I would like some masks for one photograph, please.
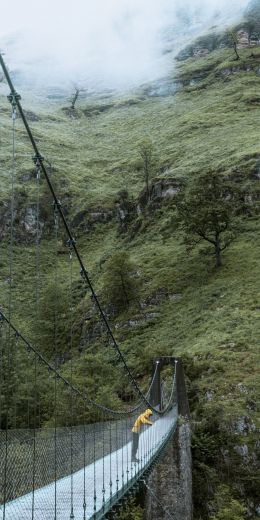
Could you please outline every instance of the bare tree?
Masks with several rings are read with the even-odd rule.
[[[228,33],[229,38],[233,46],[236,57],[236,60],[240,60],[240,56],[238,52],[238,38],[237,33],[232,30],[229,30]]]
[[[85,91],[85,89],[84,88],[80,88],[78,85],[74,85],[74,91],[72,95],[70,100],[71,104],[71,105],[70,109],[73,110],[75,109],[76,101],[77,103],[80,93]]]
[[[75,90],[72,96],[71,101],[71,109],[73,110],[75,109],[75,105],[77,101],[79,96],[80,90],[78,87],[75,87]]]
[[[151,199],[150,198],[150,181],[153,173],[154,151],[153,144],[151,140],[150,139],[146,139],[139,143],[139,154],[142,160],[142,167],[144,175],[145,187],[146,188],[147,200]]]

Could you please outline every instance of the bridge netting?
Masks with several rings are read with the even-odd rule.
[[[142,476],[155,460],[176,427],[177,414],[176,395],[176,363],[172,364],[172,371],[164,401],[158,394],[158,364],[156,364],[149,388],[139,384],[118,343],[86,268],[67,218],[68,210],[56,194],[54,168],[45,166],[44,158],[40,153],[1,53],[0,63],[11,92],[8,97],[11,104],[10,119],[10,148],[6,147],[7,159],[1,170],[1,180],[5,189],[6,224],[0,231],[1,263],[0,268],[2,277],[0,309],[0,520],[95,519],[103,518],[114,505]],[[30,227],[25,257],[19,229],[21,224],[21,176],[29,159],[28,144],[32,145],[34,153],[30,173],[33,186],[23,195],[26,199],[27,219],[22,225]],[[132,429],[136,420],[148,407],[153,413],[152,426],[143,426],[140,433],[137,455],[132,457]],[[100,340],[84,335],[84,324],[89,318],[89,308],[95,321],[100,323]],[[96,378],[104,388],[103,395],[90,381],[88,352],[97,354]],[[30,279],[31,289],[23,294],[23,276]],[[49,301],[44,296],[47,282],[50,295]],[[113,398],[107,393],[113,381]],[[79,366],[84,368],[82,377],[78,378]],[[46,337],[41,335],[44,320]],[[25,140],[22,124],[29,139]],[[86,303],[87,297],[91,302],[91,308]],[[33,200],[29,201],[29,192]]]

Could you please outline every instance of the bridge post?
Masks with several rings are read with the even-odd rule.
[[[169,442],[161,459],[155,466],[148,479],[148,484],[153,494],[147,491],[146,496],[146,520],[168,520],[170,514],[177,520],[192,520],[193,515],[192,506],[192,473],[191,440],[190,412],[186,389],[184,371],[181,358],[167,357],[162,358],[158,358],[160,368],[159,375],[163,366],[173,364],[177,361],[176,368],[176,385],[178,408],[178,425],[174,433],[172,438]],[[154,497],[158,497],[158,502]]]
[[[156,359],[155,364],[155,368],[156,370],[152,387],[150,391],[150,396],[149,400],[154,407],[158,407],[159,411],[163,408],[162,397],[162,393],[161,372],[163,367],[169,365],[176,365],[176,385],[178,408],[178,413],[182,416],[188,418],[190,417],[189,405],[187,395],[183,366],[181,358],[171,357],[161,357]]]
[[[161,381],[161,367],[160,360],[156,360],[155,363],[155,370],[156,370],[152,386],[150,392],[149,400],[152,406],[161,410],[162,406],[162,402]]]

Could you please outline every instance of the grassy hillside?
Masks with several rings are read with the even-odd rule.
[[[153,141],[156,160],[153,183],[167,180],[182,182],[210,169],[226,174],[246,190],[254,201],[259,193],[260,152],[259,135],[260,100],[259,93],[260,49],[256,48],[252,56],[252,50],[240,50],[241,62],[234,62],[232,49],[219,49],[200,59],[191,58],[175,66],[173,79],[182,86],[174,96],[150,97],[141,88],[130,96],[81,99],[74,114],[66,109],[66,101],[43,103],[40,99],[24,97],[24,103],[42,154],[51,164],[50,173],[76,237],[86,265],[98,293],[103,298],[107,259],[116,250],[127,250],[135,264],[140,282],[139,302],[132,302],[129,308],[111,320],[117,338],[130,364],[142,383],[149,375],[153,358],[158,355],[181,355],[185,358],[194,427],[194,458],[195,518],[209,518],[209,507],[221,494],[221,484],[226,484],[228,496],[245,503],[252,518],[257,518],[256,507],[260,503],[257,459],[259,455],[259,396],[260,388],[259,367],[259,280],[259,222],[255,210],[245,218],[242,231],[224,255],[224,266],[216,271],[212,257],[204,256],[200,248],[187,252],[176,214],[174,197],[152,199],[138,215],[136,211],[128,226],[121,227],[118,220],[118,191],[127,190],[129,201],[136,207],[144,185],[137,143],[147,136]],[[26,229],[28,208],[35,210],[37,191],[31,158],[31,151],[19,118],[17,128],[16,213],[12,301],[14,321],[51,357],[49,346],[51,334],[47,329],[52,320],[49,302],[53,301],[50,287],[58,257],[59,277],[59,290],[68,296],[69,280],[68,256],[63,233],[59,232],[58,245],[54,236],[51,202],[42,179],[40,189],[40,220],[45,221],[39,254],[40,281],[35,280],[35,221]],[[75,261],[73,268],[74,375],[79,385],[85,385],[81,367],[90,366],[89,389],[96,396],[98,386],[94,382],[94,367],[102,365],[104,336],[98,328],[93,336],[93,326],[98,322],[89,299],[80,286],[79,271]],[[10,198],[11,144],[11,125],[5,93],[6,87],[2,84],[0,102],[1,134],[1,198],[0,207],[2,226],[0,273],[1,305],[6,311],[8,298],[8,206]],[[68,355],[69,332],[68,317],[62,307],[58,310],[62,326],[59,332],[60,361],[65,372]],[[35,286],[39,288],[41,309],[46,311],[43,319],[39,318],[35,328]],[[113,389],[112,399],[116,402],[121,390],[111,374],[105,383]],[[105,395],[100,389],[100,399]]]

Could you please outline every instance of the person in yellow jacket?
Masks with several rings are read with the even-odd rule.
[[[134,462],[138,463],[139,459],[136,458],[136,454],[138,449],[139,441],[139,437],[142,425],[148,425],[150,426],[154,424],[148,419],[153,415],[153,414],[152,410],[148,409],[146,411],[137,418],[132,429],[132,462]]]

